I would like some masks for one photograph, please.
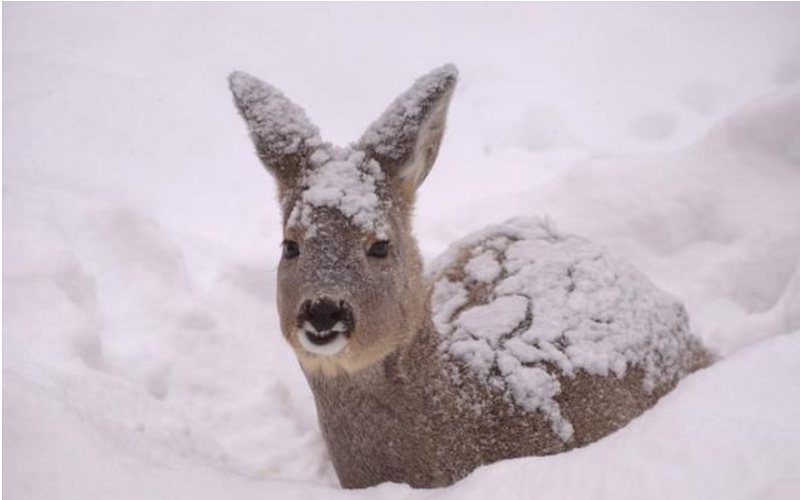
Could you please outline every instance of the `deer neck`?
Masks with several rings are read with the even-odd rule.
[[[433,384],[440,384],[451,381],[445,371],[444,364],[439,354],[437,337],[430,319],[426,319],[411,340],[399,347],[381,360],[354,373],[341,371],[333,375],[307,374],[308,381],[319,403],[326,403],[329,394],[347,393],[360,396],[358,404],[371,404],[374,398],[380,399],[382,405],[398,396],[408,396],[410,392],[416,397],[427,397],[427,391],[421,390]],[[342,406],[340,401],[331,408],[325,407],[319,409],[328,414],[340,410]]]
[[[409,471],[422,484],[446,484],[450,477],[431,477],[431,467],[420,469],[418,464],[435,462],[442,449],[432,445],[449,431],[446,422],[451,420],[457,408],[454,398],[455,391],[438,350],[438,340],[431,321],[428,317],[411,341],[379,362],[356,373],[343,373],[333,377],[307,376],[314,394],[321,428],[333,462],[343,486],[369,483],[374,478],[380,478],[381,482],[393,478],[401,482],[409,482]]]

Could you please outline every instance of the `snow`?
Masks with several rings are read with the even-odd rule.
[[[593,375],[623,377],[630,367],[639,367],[644,371],[643,391],[650,392],[685,375],[695,361],[683,360],[698,350],[696,338],[690,333],[686,311],[677,300],[657,288],[631,265],[580,237],[559,233],[549,220],[518,218],[479,231],[454,244],[431,266],[434,285],[432,312],[445,355],[466,364],[489,384],[507,392],[517,404],[529,411],[543,411],[564,442],[572,438],[572,424],[564,419],[555,398],[562,392],[557,378],[562,373],[572,377],[579,370]]]
[[[287,223],[288,228],[301,222],[309,238],[318,235],[318,222],[313,218],[314,208],[327,207],[338,210],[364,231],[373,231],[378,238],[385,238],[387,227],[381,216],[383,201],[378,193],[386,178],[381,168],[388,168],[389,163],[403,160],[411,150],[409,143],[419,135],[424,123],[425,111],[441,93],[454,85],[458,74],[456,67],[449,63],[419,78],[410,88],[399,96],[380,117],[366,131],[354,149],[338,147],[322,141],[318,128],[311,123],[302,107],[293,103],[278,89],[248,74],[237,71],[230,75],[229,84],[235,103],[246,123],[259,155],[280,183],[285,204],[289,205]],[[412,175],[415,169],[405,169],[400,176]],[[417,183],[424,179],[425,172],[418,175]]]
[[[496,258],[496,253],[490,249],[470,259],[464,267],[464,272],[469,279],[480,282],[492,282],[501,275],[502,267]]]
[[[299,222],[303,224],[309,238],[315,236],[319,230],[318,225],[313,216],[314,208],[329,207],[337,210],[365,231],[372,231],[382,237],[386,230],[386,222],[382,216],[382,205],[387,202],[380,199],[378,190],[385,178],[380,166],[375,160],[367,159],[364,152],[345,148],[330,147],[325,149],[317,149],[310,159],[310,167],[302,174],[300,199],[293,205],[287,223],[288,228]]]
[[[677,390],[667,396],[653,409],[620,431],[594,445],[551,457],[520,459],[486,467],[444,492],[440,498],[478,497],[490,493],[505,498],[524,497],[534,490],[538,498],[690,498],[712,498],[721,497],[787,499],[794,498],[800,489],[797,449],[800,444],[793,420],[800,416],[796,401],[800,393],[797,359],[800,354],[800,331],[753,347],[685,380]]]
[[[793,4],[695,5],[417,5],[11,4],[3,6],[3,410],[4,494],[16,498],[376,498],[381,499],[518,497],[619,499],[726,498],[790,499],[800,496],[800,196],[799,8]],[[419,191],[415,232],[427,261],[467,234],[513,217],[549,214],[565,234],[578,234],[629,261],[657,286],[685,302],[692,330],[724,357],[716,365],[689,377],[641,418],[596,444],[561,455],[505,461],[484,467],[451,487],[425,492],[390,483],[365,491],[341,491],[327,456],[307,384],[279,330],[274,291],[282,228],[272,181],[257,160],[224,81],[237,68],[264,78],[302,104],[333,143],[351,142],[415,76],[453,60],[461,71],[438,161]],[[497,241],[464,268],[477,283],[500,279],[490,254],[502,251]],[[448,324],[467,294],[445,290],[437,325]],[[676,117],[670,134],[665,126],[634,128],[638,117]],[[498,361],[499,369],[511,371],[516,365],[513,357]]]
[[[267,162],[285,155],[296,154],[305,149],[313,150],[322,143],[318,128],[309,121],[304,110],[287,99],[282,92],[268,84],[248,74],[236,71],[229,76],[230,89],[234,96],[236,104],[245,120],[253,138],[258,143],[258,149],[263,149]],[[271,164],[270,168],[277,168]]]
[[[318,230],[317,223],[312,216],[314,207],[329,207],[338,210],[364,230],[380,232],[385,230],[380,219],[381,200],[378,195],[378,186],[385,178],[376,160],[366,158],[364,151],[355,151],[350,148],[341,148],[322,142],[318,128],[312,124],[301,107],[293,103],[274,87],[243,72],[233,72],[228,79],[236,105],[245,121],[260,157],[279,182],[285,199],[292,204],[286,225],[304,224],[308,237],[314,237]],[[299,200],[294,201],[292,193],[300,191]]]
[[[453,86],[458,76],[458,71],[454,65],[446,64],[417,79],[411,87],[396,98],[384,113],[373,123],[367,129],[359,142],[359,146],[373,151],[383,158],[390,161],[402,161],[409,150],[408,143],[416,138],[423,123],[423,112],[432,105],[432,101],[448,88]]]

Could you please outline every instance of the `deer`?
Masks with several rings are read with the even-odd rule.
[[[455,243],[426,270],[411,227],[416,194],[437,158],[458,76],[456,67],[448,64],[425,74],[395,100],[355,143],[343,148],[324,141],[303,110],[274,87],[244,72],[229,75],[229,88],[261,162],[276,181],[283,228],[282,254],[277,270],[277,303],[281,332],[293,350],[313,394],[321,432],[342,488],[365,488],[385,482],[405,483],[418,488],[444,487],[462,479],[478,467],[511,458],[550,455],[588,445],[616,431],[647,410],[687,375],[712,363],[713,356],[690,330],[686,308],[627,262],[586,239],[560,232],[548,218],[520,217],[482,229]]]

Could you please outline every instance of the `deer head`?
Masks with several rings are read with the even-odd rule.
[[[276,180],[283,221],[283,255],[278,268],[277,293],[282,333],[296,352],[306,374],[354,373],[386,357],[412,340],[428,317],[428,291],[422,277],[422,261],[410,226],[415,193],[435,162],[444,131],[447,111],[457,78],[457,68],[448,64],[418,79],[411,88],[399,96],[356,142],[347,147],[336,147],[322,140],[318,130],[301,109],[273,87],[245,73],[235,72],[228,78],[235,103],[248,128],[259,158]]]

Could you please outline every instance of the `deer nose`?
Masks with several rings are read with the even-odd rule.
[[[347,334],[351,331],[353,326],[352,311],[349,305],[343,301],[337,301],[327,298],[323,298],[312,301],[306,301],[302,304],[298,323],[302,326],[310,324],[314,331],[308,333],[315,333],[318,340],[332,339],[339,334]]]

